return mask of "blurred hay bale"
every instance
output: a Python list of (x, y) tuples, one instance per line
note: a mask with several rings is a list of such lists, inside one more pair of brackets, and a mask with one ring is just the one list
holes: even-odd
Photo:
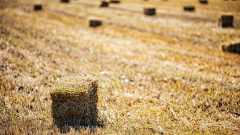
[(145, 8), (144, 9), (144, 14), (147, 15), (155, 15), (156, 14), (155, 9), (156, 8), (151, 7), (147, 7)]
[(234, 19), (233, 15), (229, 14), (223, 14), (225, 15), (221, 15), (221, 17), (219, 19), (219, 26), (222, 27), (233, 27), (233, 23)]
[(38, 11), (42, 10), (42, 5), (40, 4), (35, 4), (33, 9), (34, 11)]
[(195, 7), (193, 6), (184, 6), (184, 11), (187, 11), (191, 12), (195, 11)]
[(69, 0), (61, 0), (62, 3), (69, 3)]
[(91, 27), (97, 27), (102, 25), (102, 20), (99, 18), (91, 17), (88, 19), (88, 23), (90, 24), (87, 24)]
[(109, 3), (105, 1), (102, 1), (101, 5), (99, 6), (102, 7), (108, 7), (108, 5)]
[(208, 4), (208, 0), (200, 0), (198, 1), (202, 4)]
[(69, 76), (67, 77), (61, 78), (50, 90), (50, 94), (53, 101), (52, 104), (52, 117), (55, 119), (59, 119), (63, 120), (68, 119), (79, 119), (82, 121), (89, 121), (92, 123), (96, 122), (97, 118), (97, 104), (98, 100), (97, 91), (98, 86), (97, 81), (96, 79), (90, 77), (86, 78), (87, 77), (73, 76)]
[(120, 3), (120, 0), (111, 0), (110, 3)]
[(222, 44), (221, 47), (224, 52), (227, 52), (236, 53), (240, 54), (240, 41), (236, 41), (238, 42), (224, 43)]

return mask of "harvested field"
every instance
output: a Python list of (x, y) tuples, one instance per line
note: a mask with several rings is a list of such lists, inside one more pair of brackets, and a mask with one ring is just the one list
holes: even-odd
[[(30, 0), (0, 0), (0, 129), (0, 134), (57, 134), (61, 133), (72, 134), (240, 134), (240, 55), (236, 53), (224, 52), (221, 47), (222, 43), (240, 40), (240, 1), (209, 0), (207, 4), (202, 4), (197, 0), (171, 0), (167, 1), (157, 0), (123, 0), (118, 4), (112, 4), (106, 8), (99, 7), (101, 0), (72, 0), (66, 4), (62, 3), (58, 0), (39, 0), (44, 8), (40, 11), (34, 13), (33, 8), (34, 3)], [(95, 123), (74, 121), (64, 110), (70, 107), (70, 111), (82, 116), (89, 110), (81, 110), (87, 108), (85, 103), (79, 102), (59, 104), (57, 98), (52, 98), (49, 92), (59, 79), (69, 76), (75, 76), (80, 74), (94, 76), (98, 81), (98, 90), (94, 106), (97, 107), (98, 114), (94, 114)], [(225, 13), (231, 13), (234, 17), (233, 28), (223, 28), (218, 26), (219, 16)], [(88, 21), (91, 17), (100, 18), (103, 24), (101, 27), (89, 28)], [(155, 7), (156, 16), (147, 16), (142, 13), (145, 6)], [(55, 120), (51, 114), (56, 104), (58, 112), (55, 113), (57, 118), (69, 119), (61, 122)], [(183, 11), (184, 5), (191, 5), (195, 6), (195, 11), (190, 13)], [(67, 99), (73, 98), (69, 94)], [(82, 97), (86, 97), (84, 91)]]

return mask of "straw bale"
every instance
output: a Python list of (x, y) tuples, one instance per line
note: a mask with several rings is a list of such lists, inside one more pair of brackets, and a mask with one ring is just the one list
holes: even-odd
[(89, 121), (93, 122), (96, 120), (97, 114), (97, 101), (98, 103), (97, 89), (98, 87), (97, 80), (93, 78), (88, 78), (77, 76), (70, 76), (62, 78), (50, 89), (50, 94), (52, 98), (53, 102), (52, 103), (52, 117), (55, 119), (80, 119), (84, 121), (86, 120)]
[(184, 11), (188, 11), (192, 12), (195, 11), (195, 7), (193, 6), (184, 6)]
[(226, 15), (221, 15), (221, 17), (219, 19), (219, 26), (222, 27), (233, 27), (233, 23), (234, 19), (233, 15), (229, 14), (224, 14)]
[(200, 0), (198, 1), (202, 4), (208, 4), (208, 0)]
[(144, 8), (144, 14), (147, 15), (155, 15), (156, 14), (155, 9), (156, 8), (150, 7), (146, 7), (148, 8)]
[(221, 46), (222, 50), (225, 52), (237, 53), (240, 54), (240, 41), (236, 42), (226, 43), (223, 43)]
[(61, 0), (62, 3), (69, 3), (69, 0)]
[(34, 7), (34, 11), (38, 11), (42, 10), (42, 5), (40, 4), (35, 4)]
[(102, 25), (102, 20), (99, 18), (94, 17), (90, 17), (89, 19), (88, 17), (88, 23), (90, 24), (87, 24), (91, 27), (97, 27)]
[(108, 5), (109, 3), (105, 1), (102, 1), (101, 5), (99, 6), (102, 7), (108, 7)]
[(109, 2), (114, 3), (120, 3), (120, 0), (112, 0)]

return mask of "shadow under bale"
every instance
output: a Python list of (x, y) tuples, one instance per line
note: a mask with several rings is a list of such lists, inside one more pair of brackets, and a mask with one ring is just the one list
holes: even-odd
[(69, 3), (69, 0), (61, 0), (62, 3)]
[(97, 106), (98, 98), (97, 91), (98, 85), (96, 80), (92, 78), (87, 78), (76, 76), (72, 77), (68, 77), (62, 78), (51, 88), (50, 93), (51, 96), (53, 101), (51, 111), (52, 109), (52, 115), (54, 124), (59, 128), (61, 132), (68, 132), (71, 126), (76, 129), (77, 129), (83, 126), (91, 127), (102, 126), (102, 124), (99, 120)]
[(187, 11), (191, 12), (195, 11), (195, 7), (193, 6), (184, 6), (184, 11)]
[(240, 42), (236, 42), (238, 43), (226, 43), (222, 45), (222, 50), (225, 52), (237, 53), (240, 54)]
[(223, 27), (228, 27), (233, 28), (233, 24), (234, 18), (232, 15), (222, 15), (219, 19), (219, 26), (225, 28)]
[(38, 11), (42, 10), (42, 5), (38, 4), (39, 5), (34, 5), (34, 11)]
[(145, 16), (146, 15), (151, 15), (149, 16), (154, 15), (156, 14), (155, 8), (145, 8), (144, 11)]
[(102, 7), (108, 7), (108, 5), (109, 3), (105, 1), (102, 1), (101, 5), (99, 6)]

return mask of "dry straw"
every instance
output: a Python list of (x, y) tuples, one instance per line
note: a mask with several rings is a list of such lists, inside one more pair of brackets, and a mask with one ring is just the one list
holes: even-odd
[(91, 77), (72, 76), (68, 76), (63, 78), (62, 78), (51, 88), (50, 93), (51, 96), (53, 101), (52, 104), (52, 115), (54, 119), (79, 119), (82, 121), (89, 121), (92, 123), (96, 122), (97, 116), (97, 104), (98, 100), (97, 91), (98, 86), (97, 81), (96, 79)]

